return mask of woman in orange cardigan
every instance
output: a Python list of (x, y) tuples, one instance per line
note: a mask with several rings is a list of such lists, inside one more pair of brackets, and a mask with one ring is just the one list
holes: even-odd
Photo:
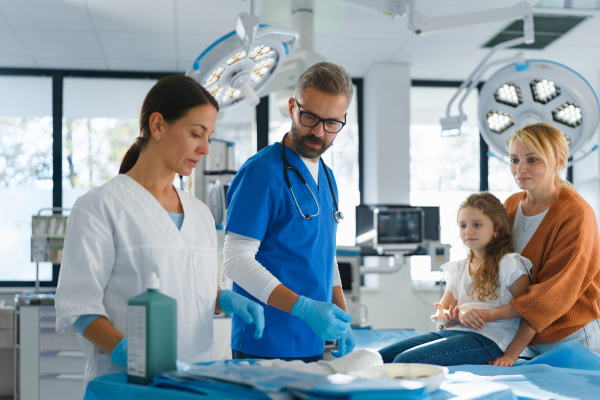
[[(598, 228), (593, 210), (568, 182), (563, 181), (559, 174), (565, 167), (568, 159), (568, 144), (564, 134), (550, 124), (538, 123), (518, 130), (508, 142), (510, 153), (511, 171), (519, 188), (525, 191), (511, 195), (503, 205), (513, 226), (513, 249), (533, 262), (532, 283), (527, 293), (511, 301), (509, 305), (489, 311), (478, 311), (484, 321), (492, 321), (524, 317), (537, 333), (524, 353), (523, 357), (534, 357), (567, 341), (575, 340), (600, 356), (600, 246)], [(453, 311), (451, 317), (456, 320), (457, 312)]]

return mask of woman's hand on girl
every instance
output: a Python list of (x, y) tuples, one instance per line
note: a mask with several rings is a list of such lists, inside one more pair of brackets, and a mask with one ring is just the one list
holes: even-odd
[(485, 324), (483, 316), (475, 309), (468, 307), (462, 307), (458, 313), (460, 324), (466, 327), (472, 328), (478, 330), (482, 328)]
[(503, 355), (488, 363), (489, 365), (507, 367), (511, 367), (517, 361), (504, 353)]

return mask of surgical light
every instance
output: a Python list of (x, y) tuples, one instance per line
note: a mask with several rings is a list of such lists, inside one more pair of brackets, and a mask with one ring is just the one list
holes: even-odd
[(511, 126), (515, 124), (512, 115), (505, 113), (499, 112), (495, 110), (491, 110), (487, 115), (487, 125), (492, 132), (498, 133), (502, 133)]
[(230, 108), (247, 101), (253, 106), (257, 105), (260, 101), (257, 93), (264, 89), (280, 68), (286, 55), (298, 47), (299, 32), (291, 29), (259, 25), (259, 17), (240, 12), (235, 31), (229, 33), (218, 40), (201, 53), (186, 74), (204, 86), (215, 98), (219, 104), (220, 111), (224, 111)]
[(530, 85), (533, 95), (534, 101), (545, 104), (560, 95), (560, 88), (556, 86), (554, 82), (546, 79), (536, 79), (531, 82)]
[(576, 127), (582, 123), (582, 114), (581, 109), (578, 105), (571, 102), (566, 102), (552, 112), (553, 120), (572, 127)]
[[(591, 145), (587, 146), (598, 127), (600, 115), (600, 103), (590, 84), (579, 74), (566, 66), (552, 61), (542, 60), (523, 60), (523, 62), (505, 65), (488, 78), (480, 91), (478, 110), (480, 131), (483, 138), (489, 146), (490, 152), (499, 159), (506, 160), (508, 156), (507, 141), (516, 131), (527, 125), (543, 122), (553, 125), (563, 133), (569, 145), (569, 152), (575, 163), (593, 150), (587, 150)], [(497, 97), (499, 88), (503, 87), (508, 82), (523, 88), (529, 86), (532, 90), (521, 90), (522, 103), (518, 107), (498, 101)]]
[(512, 83), (506, 83), (496, 90), (495, 96), (496, 100), (501, 103), (516, 107), (523, 102), (521, 93), (519, 85)]

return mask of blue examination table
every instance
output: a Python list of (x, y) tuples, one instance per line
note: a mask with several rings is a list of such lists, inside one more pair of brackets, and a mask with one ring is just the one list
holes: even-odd
[[(429, 395), (417, 390), (400, 392), (395, 396), (380, 396), (375, 390), (369, 395), (358, 388), (353, 394), (309, 393), (307, 399), (354, 399), (407, 398), (433, 400), (468, 399), (512, 400), (517, 399), (600, 399), (600, 358), (576, 342), (570, 342), (531, 360), (510, 368), (489, 366), (469, 365), (450, 367), (450, 372), (438, 391)], [(84, 400), (143, 399), (153, 400), (192, 399), (198, 400), (212, 398), (225, 400), (238, 398), (253, 399), (270, 399), (262, 393), (253, 389), (228, 385), (228, 389), (224, 391), (222, 382), (203, 382), (196, 392), (127, 384), (125, 373), (99, 377), (91, 381), (87, 388)], [(418, 332), (402, 330), (379, 330), (357, 329), (354, 333), (357, 348), (369, 348), (378, 349), (399, 340), (416, 335)]]

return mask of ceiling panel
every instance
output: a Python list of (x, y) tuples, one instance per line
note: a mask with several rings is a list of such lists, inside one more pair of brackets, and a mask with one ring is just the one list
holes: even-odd
[(13, 30), (7, 29), (0, 29), (0, 56), (29, 56), (29, 53)]
[(18, 30), (17, 32), (27, 48), (35, 58), (40, 57), (61, 57), (102, 58), (103, 54), (96, 36), (94, 32), (86, 31), (35, 30)]
[(374, 61), (387, 61), (399, 48), (402, 44), (392, 41), (347, 40), (341, 40), (336, 36), (331, 42), (326, 55), (327, 59), (332, 62), (340, 64), (345, 67), (347, 64), (351, 66), (361, 74), (356, 76), (362, 76), (368, 69)]
[(59, 1), (41, 0), (20, 0), (16, 1), (0, 1), (0, 9), (6, 18), (10, 21), (10, 25), (14, 28), (39, 29), (57, 29), (66, 30), (73, 29), (78, 30), (82, 29), (89, 30), (93, 29), (85, 5), (84, 0), (63, 0)]
[(109, 68), (112, 70), (139, 71), (172, 72), (185, 72), (181, 70), (179, 71), (176, 70), (176, 63), (174, 59), (169, 61), (161, 60), (150, 60), (128, 59), (108, 59)]
[(59, 69), (63, 68), (70, 69), (99, 70), (103, 70), (108, 69), (108, 63), (102, 58), (79, 58), (57, 57), (38, 57), (36, 60), (41, 68), (54, 68)]
[(91, 15), (96, 29), (102, 31), (154, 32), (171, 33), (175, 32), (175, 13), (174, 0), (86, 0)]
[(32, 57), (27, 57), (5, 56), (0, 56), (0, 67), (7, 68), (37, 68), (38, 64), (34, 60)]
[(239, 13), (244, 12), (249, 13), (250, 7), (250, 2), (243, 0), (230, 0), (208, 1), (186, 0), (177, 0), (177, 11), (178, 33), (191, 33), (214, 34), (222, 36), (236, 29), (235, 28)]
[(101, 31), (99, 35), (103, 48), (108, 59), (114, 59), (163, 60), (165, 61), (170, 60), (175, 62), (176, 54), (176, 43), (174, 34), (119, 32), (111, 32)]

